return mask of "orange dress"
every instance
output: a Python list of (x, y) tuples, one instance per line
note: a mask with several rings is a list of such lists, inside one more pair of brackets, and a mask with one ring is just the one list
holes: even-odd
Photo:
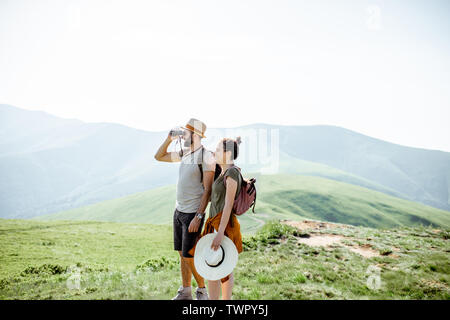
[[(231, 213), (229, 221), (224, 231), (224, 235), (231, 239), (235, 245), (239, 254), (243, 251), (242, 240), (242, 236), (240, 230), (240, 225), (236, 215)], [(214, 233), (214, 231), (219, 229), (221, 219), (223, 210), (216, 215), (212, 218), (209, 218), (206, 220), (204, 229), (202, 233), (197, 240), (197, 241), (203, 236), (210, 233)], [(194, 256), (196, 245), (188, 252), (193, 256)], [(222, 283), (227, 281), (229, 279), (229, 275), (226, 277), (221, 279)]]

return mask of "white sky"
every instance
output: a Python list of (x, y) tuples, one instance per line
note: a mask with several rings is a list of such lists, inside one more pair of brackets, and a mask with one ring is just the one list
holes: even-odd
[(42, 110), (58, 116), (93, 122), (115, 122), (146, 130), (159, 131), (184, 123), (193, 116), (207, 123), (208, 127), (232, 127), (258, 122), (295, 125), (329, 124), (336, 125), (391, 142), (417, 147), (450, 151), (450, 2), (445, 0), (346, 1), (232, 1), (170, 1), (94, 1), (0, 0), (0, 102), (31, 110)]

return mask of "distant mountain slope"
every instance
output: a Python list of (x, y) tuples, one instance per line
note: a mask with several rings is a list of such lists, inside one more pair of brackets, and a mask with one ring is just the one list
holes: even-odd
[(280, 160), (279, 173), (304, 175), (317, 176), (330, 179), (348, 183), (364, 187), (402, 198), (408, 198), (407, 196), (399, 192), (372, 181), (350, 173), (324, 164), (304, 160), (293, 157), (282, 151), (280, 151)]
[[(256, 229), (257, 220), (266, 221), (272, 219), (289, 219), (296, 220), (305, 218), (370, 227), (388, 227), (422, 225), (442, 226), (450, 227), (450, 212), (437, 209), (414, 202), (393, 197), (386, 194), (346, 183), (318, 177), (280, 174), (281, 175), (256, 175), (258, 183), (258, 193), (256, 209), (257, 214), (247, 213), (241, 217), (246, 230)], [(175, 199), (175, 186), (170, 186), (150, 190), (121, 198), (102, 202), (73, 210), (66, 211), (35, 218), (41, 220), (83, 220), (129, 222), (142, 222), (156, 224), (171, 223)]]
[[(73, 119), (63, 119), (43, 112), (26, 110), (6, 105), (0, 105), (0, 194), (0, 217), (11, 218), (27, 218), (79, 207), (140, 192), (154, 188), (176, 183), (178, 164), (159, 163), (152, 157), (165, 137), (167, 132), (149, 132), (111, 123), (87, 123)], [(245, 130), (278, 129), (280, 140), (280, 165), (278, 173), (311, 175), (324, 177), (365, 187), (391, 195), (428, 204), (435, 207), (450, 210), (449, 200), (450, 178), (450, 153), (405, 147), (368, 137), (346, 129), (330, 126), (277, 126), (257, 124), (232, 129)], [(214, 146), (218, 138), (227, 134), (226, 129), (210, 129), (210, 134), (216, 130), (220, 135), (210, 135), (204, 144)], [(240, 165), (245, 172), (257, 172), (263, 167), (262, 163)], [(244, 134), (243, 147), (253, 144)]]
[(279, 127), (280, 133), (280, 149), (294, 157), (309, 161), (321, 163), (351, 173), (382, 185), (405, 195), (412, 200), (421, 202), (441, 209), (450, 210), (450, 153), (436, 150), (428, 150), (403, 146), (372, 138), (347, 129), (333, 126), (297, 126)]
[(11, 120), (14, 125), (2, 126), (0, 149), (0, 205), (0, 217), (30, 217), (71, 208), (110, 199), (164, 185), (176, 183), (176, 166), (167, 166), (154, 160), (153, 155), (163, 137), (161, 133), (148, 132), (110, 123), (88, 123), (57, 118), (44, 113), (28, 111), (0, 105), (2, 123)]

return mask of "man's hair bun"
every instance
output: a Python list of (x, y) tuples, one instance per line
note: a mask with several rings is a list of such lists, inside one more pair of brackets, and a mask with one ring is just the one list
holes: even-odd
[(238, 145), (240, 145), (242, 141), (241, 142), (241, 138), (239, 135), (238, 138), (237, 136), (235, 140)]

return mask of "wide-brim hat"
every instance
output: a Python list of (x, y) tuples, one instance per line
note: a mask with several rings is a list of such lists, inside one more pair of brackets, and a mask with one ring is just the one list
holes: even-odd
[(203, 138), (207, 138), (206, 137), (204, 134), (206, 130), (206, 124), (201, 121), (197, 119), (193, 118), (191, 118), (186, 125), (185, 127), (181, 126), (181, 128), (188, 130), (196, 134), (197, 134)]
[(212, 250), (211, 245), (217, 233), (210, 233), (200, 238), (200, 239), (197, 243), (194, 256), (194, 263), (196, 270), (204, 279), (211, 280), (218, 280), (223, 278), (230, 274), (236, 266), (238, 259), (238, 253), (235, 245), (229, 237), (224, 236), (220, 246), (217, 250)]

